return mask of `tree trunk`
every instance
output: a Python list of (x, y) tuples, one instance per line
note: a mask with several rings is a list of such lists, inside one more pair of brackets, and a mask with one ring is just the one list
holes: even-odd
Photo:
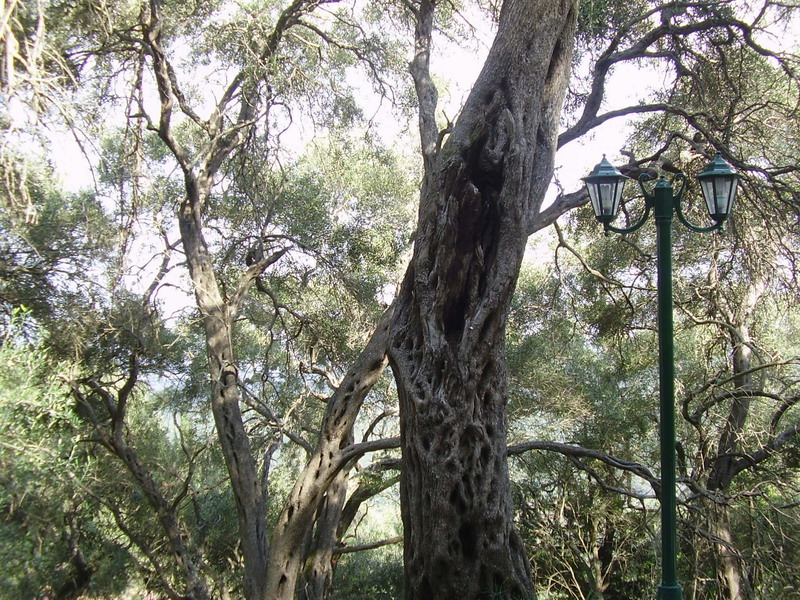
[(314, 530), (306, 554), (305, 565), (301, 582), (299, 586), (299, 600), (325, 600), (330, 594), (337, 556), (335, 556), (334, 551), (339, 540), (337, 535), (345, 504), (349, 479), (349, 473), (348, 469), (342, 469), (327, 489), (324, 499), (318, 509), (316, 517)]
[(711, 502), (708, 511), (708, 532), (717, 541), (714, 545), (714, 555), (716, 578), (719, 585), (718, 597), (722, 600), (747, 600), (751, 597), (747, 592), (748, 587), (742, 573), (742, 561), (737, 551), (730, 523), (730, 508), (725, 504)]
[[(737, 461), (740, 456), (740, 437), (745, 426), (749, 413), (751, 398), (748, 394), (752, 389), (750, 337), (746, 326), (739, 326), (733, 338), (732, 360), (737, 394), (731, 402), (727, 419), (720, 436), (717, 451), (717, 459), (711, 472), (707, 486), (710, 491), (722, 496), (727, 493), (736, 472)], [(722, 497), (707, 503), (707, 525), (709, 533), (715, 541), (712, 545), (712, 553), (717, 581), (719, 585), (719, 599), (724, 600), (747, 600), (751, 596), (746, 592), (749, 588), (743, 572), (743, 563), (738, 551), (730, 524), (730, 504)]]
[(400, 467), (400, 460), (393, 458), (387, 458), (373, 463), (360, 473), (361, 483), (347, 496), (351, 481), (349, 469), (343, 469), (330, 486), (316, 516), (313, 535), (307, 549), (302, 581), (299, 586), (299, 600), (330, 600), (334, 591), (333, 581), (338, 563), (342, 555), (342, 541), (353, 523), (362, 504), (397, 482), (397, 478), (389, 477), (374, 481), (364, 474), (374, 474), (389, 470), (398, 471)]
[(221, 294), (209, 253), (202, 234), (200, 211), (210, 193), (210, 180), (206, 180), (204, 185), (187, 172), (187, 196), (179, 213), (179, 223), (182, 241), (198, 307), (202, 315), (211, 383), (211, 405), (220, 444), (229, 475), (236, 506), (244, 568), (243, 585), (244, 597), (249, 600), (263, 600), (267, 555), (266, 499), (240, 409), (240, 390), (232, 343), (236, 308), (228, 305)]
[(734, 311), (730, 311), (725, 315), (730, 327), (732, 352), (731, 360), (734, 377), (735, 394), (730, 403), (727, 418), (719, 437), (716, 459), (713, 464), (707, 485), (709, 491), (720, 496), (719, 501), (708, 502), (707, 515), (708, 531), (715, 541), (712, 545), (716, 577), (720, 587), (719, 598), (726, 600), (747, 600), (753, 596), (746, 574), (743, 561), (737, 548), (730, 522), (731, 507), (723, 496), (728, 493), (734, 478), (739, 471), (742, 449), (742, 436), (748, 420), (754, 388), (752, 369), (752, 341), (747, 325), (765, 289), (763, 282), (757, 279), (749, 287), (743, 299)]
[(318, 444), (294, 485), (272, 533), (266, 576), (265, 600), (294, 600), (304, 562), (303, 546), (319, 506), (341, 469), (351, 460), (359, 458), (364, 451), (381, 449), (381, 444), (393, 445), (391, 441), (381, 440), (375, 443), (352, 444), (353, 428), (364, 398), (387, 366), (386, 351), (389, 325), (394, 309), (390, 307), (383, 316), (371, 338), (328, 403)]
[(400, 397), (403, 466), (401, 484), (406, 598), (417, 600), (456, 598), (466, 600), (503, 596), (520, 597), (532, 595), (528, 560), (513, 525), (506, 452), (506, 359), (504, 341), (506, 318), (529, 233), (551, 178), (557, 128), (570, 65), (576, 3), (571, 0), (509, 0), (503, 6), (498, 33), (483, 70), (446, 144), (426, 163), (414, 255), (399, 295), (389, 354)]

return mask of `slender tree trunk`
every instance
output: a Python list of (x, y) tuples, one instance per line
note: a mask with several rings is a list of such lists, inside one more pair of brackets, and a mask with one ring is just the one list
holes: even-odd
[(303, 547), (317, 511), (330, 486), (349, 460), (357, 459), (364, 450), (380, 449), (381, 443), (352, 444), (353, 427), (364, 398), (387, 366), (386, 352), (389, 323), (393, 314), (393, 308), (389, 308), (382, 318), (371, 338), (328, 403), (318, 444), (307, 464), (295, 483), (272, 533), (265, 591), (265, 598), (269, 600), (294, 600), (305, 559)]
[(244, 567), (243, 587), (246, 600), (263, 600), (267, 556), (266, 499), (239, 406), (240, 394), (232, 343), (235, 312), (224, 300), (219, 289), (208, 250), (202, 235), (200, 211), (210, 191), (210, 181), (206, 186), (199, 185), (196, 179), (187, 174), (187, 196), (179, 214), (179, 224), (184, 249), (197, 301), (203, 320), (211, 381), (211, 406), (222, 451), (229, 474), (236, 506)]
[(401, 483), (406, 598), (415, 600), (488, 598), (497, 593), (516, 598), (533, 594), (526, 554), (513, 525), (506, 452), (506, 359), (504, 341), (506, 319), (530, 228), (551, 178), (556, 135), (569, 70), (573, 40), (575, 4), (572, 0), (509, 0), (503, 6), (498, 34), (482, 72), (445, 146), (434, 154), (427, 153), (414, 255), (400, 292), (389, 352), (400, 399), (403, 464)]
[(121, 435), (115, 435), (110, 439), (106, 441), (107, 445), (122, 461), (136, 480), (140, 488), (153, 508), (169, 543), (179, 569), (185, 581), (186, 589), (186, 598), (193, 600), (210, 600), (211, 596), (201, 574), (199, 561), (194, 550), (190, 546), (174, 508), (163, 495), (151, 474), (140, 460), (135, 452), (124, 440)]
[(385, 478), (378, 482), (363, 479), (365, 473), (377, 473), (389, 470), (399, 470), (399, 460), (390, 458), (373, 463), (365, 470), (361, 472), (361, 484), (347, 496), (350, 479), (350, 470), (342, 470), (330, 486), (316, 518), (314, 535), (306, 554), (306, 562), (299, 592), (300, 600), (329, 600), (334, 592), (333, 581), (338, 563), (342, 555), (340, 551), (342, 540), (349, 530), (362, 504), (396, 482), (396, 478)]
[[(755, 388), (752, 373), (752, 342), (747, 325), (765, 289), (763, 282), (757, 280), (750, 285), (741, 303), (725, 317), (730, 325), (732, 350), (731, 359), (734, 378), (735, 394), (730, 403), (727, 418), (720, 435), (717, 450), (717, 456), (710, 474), (707, 486), (708, 490), (721, 496), (727, 494), (735, 476), (739, 472), (738, 464), (741, 459), (742, 445), (741, 436), (745, 429), (750, 412), (752, 392)], [(720, 588), (720, 598), (726, 600), (749, 600), (753, 595), (730, 523), (731, 506), (721, 497), (722, 501), (710, 502), (707, 511), (708, 531), (716, 541), (712, 546), (716, 575)]]
[(737, 551), (730, 521), (730, 511), (727, 505), (712, 502), (708, 510), (708, 532), (717, 541), (714, 545), (714, 553), (716, 576), (719, 586), (719, 599), (724, 600), (748, 600), (751, 596), (747, 592), (748, 587), (742, 573), (742, 561)]
[[(747, 393), (752, 390), (752, 377), (748, 372), (751, 367), (751, 355), (749, 334), (746, 327), (740, 325), (734, 337), (732, 359), (737, 395), (731, 402), (727, 419), (719, 440), (716, 460), (707, 485), (709, 491), (722, 495), (726, 494), (735, 475), (735, 468), (740, 452), (740, 437), (747, 420), (752, 399)], [(719, 596), (721, 600), (748, 600), (751, 596), (746, 592), (749, 588), (744, 574), (743, 563), (736, 546), (736, 542), (730, 523), (730, 505), (722, 499), (707, 503), (707, 527), (709, 533), (715, 541), (712, 545), (712, 553), (717, 580), (720, 588)]]

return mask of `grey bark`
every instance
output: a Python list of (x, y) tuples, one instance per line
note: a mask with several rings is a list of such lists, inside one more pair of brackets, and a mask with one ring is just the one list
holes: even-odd
[[(425, 169), (414, 254), (398, 298), (389, 351), (400, 399), (403, 466), (401, 485), (406, 598), (417, 600), (456, 598), (467, 600), (500, 595), (522, 597), (532, 593), (527, 557), (513, 525), (506, 452), (506, 362), (504, 340), (506, 318), (529, 232), (533, 229), (551, 177), (559, 118), (570, 66), (576, 6), (572, 0), (509, 0), (503, 5), (498, 33), (485, 65), (452, 132), (441, 150), (431, 146), (432, 135), (424, 129), (431, 119), (420, 117)], [(424, 59), (412, 65), (418, 89), (426, 90)], [(430, 111), (436, 95), (421, 96), (421, 112)]]
[(350, 469), (342, 469), (328, 488), (326, 495), (318, 510), (315, 520), (313, 534), (309, 531), (309, 540), (302, 577), (299, 587), (299, 600), (328, 600), (334, 594), (333, 581), (338, 563), (343, 553), (378, 547), (384, 543), (396, 543), (396, 539), (366, 544), (358, 547), (344, 546), (342, 541), (350, 528), (362, 504), (395, 483), (397, 477), (385, 477), (377, 481), (370, 480), (370, 475), (389, 470), (400, 470), (399, 459), (384, 459), (372, 464), (360, 472), (361, 483), (347, 496), (350, 480)]
[[(735, 392), (731, 400), (726, 421), (719, 436), (716, 457), (709, 475), (707, 489), (714, 494), (711, 498), (726, 495), (737, 472), (742, 452), (742, 435), (745, 430), (750, 411), (754, 389), (752, 370), (752, 350), (753, 344), (747, 324), (752, 319), (753, 313), (764, 291), (763, 282), (757, 280), (751, 284), (737, 310), (720, 308), (729, 324), (732, 350), (731, 359)], [(717, 580), (719, 584), (721, 597), (727, 600), (749, 600), (752, 596), (752, 591), (747, 579), (744, 564), (730, 523), (731, 509), (726, 501), (707, 501), (707, 528), (713, 540), (713, 555)]]
[(338, 556), (334, 552), (339, 540), (337, 534), (341, 521), (346, 498), (349, 479), (349, 471), (343, 468), (329, 486), (324, 498), (318, 509), (313, 530), (306, 554), (302, 578), (298, 591), (300, 600), (323, 600), (330, 596)]
[(303, 548), (317, 511), (327, 492), (342, 468), (365, 452), (391, 446), (395, 442), (382, 440), (358, 444), (352, 443), (353, 427), (364, 398), (387, 366), (386, 352), (389, 324), (395, 310), (391, 306), (383, 316), (376, 330), (328, 403), (319, 441), (306, 466), (295, 483), (272, 533), (270, 558), (266, 572), (266, 597), (270, 600), (293, 600), (305, 559)]

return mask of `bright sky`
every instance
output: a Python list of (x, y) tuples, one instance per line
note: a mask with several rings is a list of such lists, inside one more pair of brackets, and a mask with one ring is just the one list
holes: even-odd
[[(481, 26), (485, 18), (475, 13), (465, 15), (470, 23), (478, 28), (472, 50), (465, 50), (439, 36), (433, 53), (431, 68), (436, 80), (441, 82), (439, 112), (443, 124), (445, 115), (451, 119), (455, 118), (480, 71), (494, 35), (488, 24)], [(566, 191), (574, 191), (580, 185), (580, 181), (599, 160), (605, 152), (613, 162), (628, 135), (628, 129), (622, 121), (616, 121), (597, 128), (592, 134), (570, 144), (561, 150), (557, 158), (557, 175)], [(658, 84), (657, 77), (636, 67), (622, 65), (614, 74), (608, 88), (607, 105), (617, 107), (635, 104), (648, 88)], [(85, 158), (70, 135), (59, 135), (56, 143), (62, 150), (52, 158), (67, 190), (76, 191), (93, 185), (90, 169)], [(393, 130), (399, 131), (402, 127), (394, 123), (385, 123), (379, 128), (390, 135)], [(307, 138), (309, 134), (300, 123), (297, 139)]]

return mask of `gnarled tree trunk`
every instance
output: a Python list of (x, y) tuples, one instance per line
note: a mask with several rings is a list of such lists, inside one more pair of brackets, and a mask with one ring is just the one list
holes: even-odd
[[(425, 45), (418, 45), (417, 61), (412, 67), (421, 105), (422, 142), (426, 168), (413, 258), (399, 295), (390, 346), (390, 358), (400, 398), (403, 463), (401, 493), (405, 541), (405, 591), (407, 599), (485, 598), (497, 593), (517, 598), (532, 594), (527, 558), (513, 525), (506, 455), (506, 361), (504, 341), (506, 319), (531, 225), (535, 221), (551, 177), (559, 117), (570, 66), (576, 3), (572, 0), (508, 0), (503, 6), (497, 37), (485, 65), (447, 142), (440, 150), (431, 145), (430, 110), (436, 94), (425, 93)], [(432, 5), (422, 2), (418, 16), (418, 32), (425, 27), (424, 9)]]

